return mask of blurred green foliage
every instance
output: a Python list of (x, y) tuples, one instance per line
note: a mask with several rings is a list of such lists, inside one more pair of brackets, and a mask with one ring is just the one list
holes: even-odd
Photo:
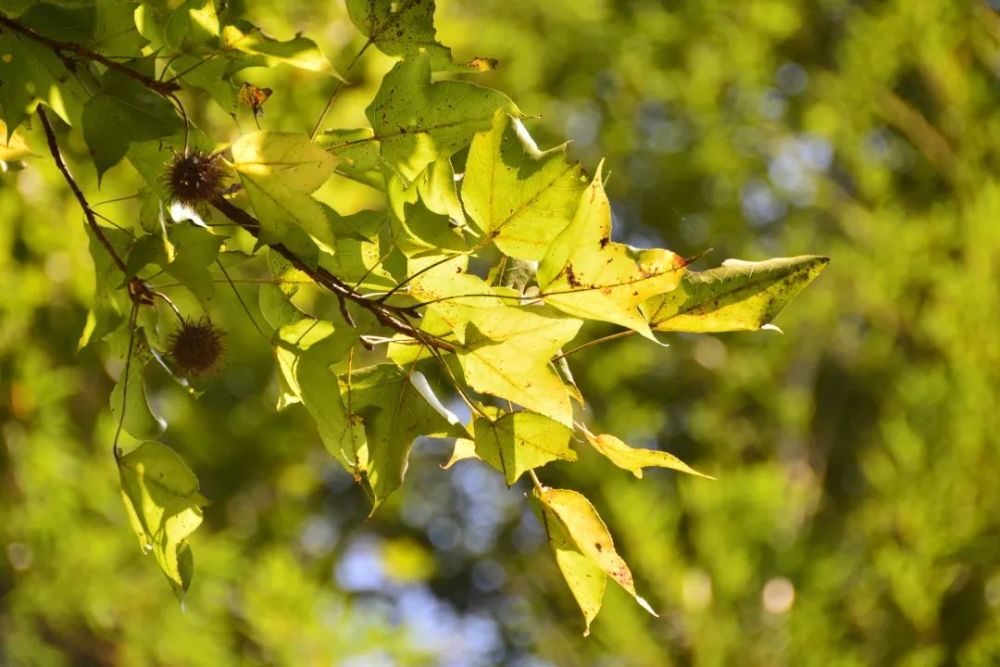
[[(786, 334), (670, 335), (668, 350), (627, 338), (583, 351), (574, 357), (577, 379), (602, 427), (634, 445), (661, 446), (719, 481), (652, 471), (641, 481), (583, 451), (570, 479), (554, 464), (545, 481), (583, 490), (600, 508), (644, 595), (662, 615), (653, 619), (613, 588), (588, 640), (521, 492), (475, 461), (439, 471), (446, 454), (431, 442), (417, 449), (404, 489), (367, 523), (365, 498), (329, 460), (303, 410), (274, 414), (274, 360), (229, 293), (216, 294), (233, 360), (196, 401), (164, 377), (149, 377), (154, 402), (172, 425), (164, 440), (184, 454), (213, 502), (195, 542), (200, 574), (182, 611), (127, 528), (110, 451), (109, 373), (93, 350), (75, 352), (94, 278), (81, 217), (58, 174), (43, 156), (0, 176), (0, 596), (0, 662), (16, 665), (430, 664), (607, 665), (990, 665), (1000, 660), (999, 338), (990, 327), (1000, 310), (1000, 17), (983, 2), (849, 2), (842, 0), (487, 2), (439, 2), (439, 36), (461, 62), (480, 55), (500, 58), (500, 69), (473, 78), (509, 93), (534, 120), (528, 125), (543, 148), (571, 138), (570, 150), (591, 171), (607, 156), (608, 191), (624, 240), (654, 240), (683, 254), (750, 259), (818, 252), (834, 257), (826, 274), (778, 320)], [(302, 29), (342, 71), (363, 43), (339, 3), (231, 1), (229, 5), (284, 39)], [(280, 67), (247, 71), (247, 81), (274, 89), (261, 122), (267, 129), (310, 129), (334, 83), (325, 78)], [(358, 62), (327, 124), (355, 128), (391, 60), (371, 51)], [(81, 134), (65, 147), (81, 183), (95, 201), (130, 195), (140, 182), (122, 165), (108, 171), (100, 197)], [(343, 213), (378, 204), (375, 191), (338, 179), (319, 194)], [(208, 104), (190, 104), (199, 124), (236, 138), (238, 125)], [(123, 203), (98, 209), (112, 219), (128, 210)], [(36, 127), (27, 137), (36, 154), (45, 155)]]

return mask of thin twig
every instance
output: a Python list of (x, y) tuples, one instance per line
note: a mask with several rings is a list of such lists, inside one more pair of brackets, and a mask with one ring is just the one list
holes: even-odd
[(159, 81), (76, 43), (57, 40), (41, 34), (0, 13), (0, 26), (4, 26), (33, 40), (48, 47), (61, 57), (66, 53), (71, 53), (83, 59), (99, 63), (110, 69), (114, 70), (137, 81), (147, 88), (160, 95), (166, 96), (180, 89), (177, 83)]
[(38, 106), (37, 113), (47, 138), (49, 148), (54, 161), (76, 198), (92, 231), (110, 255), (114, 262), (123, 273), (127, 274), (126, 264), (117, 253), (99, 225), (93, 211), (64, 161), (53, 129), (42, 107)]
[[(346, 82), (345, 80), (340, 80), (327, 102), (318, 118), (310, 135), (310, 139), (314, 141), (318, 134), (333, 103)], [(345, 78), (354, 66), (373, 42), (370, 38), (362, 47), (352, 60), (344, 72)]]
[(599, 344), (620, 338), (630, 336), (637, 333), (635, 330), (627, 329), (593, 340), (589, 341), (557, 355), (550, 361), (555, 362), (577, 352)]
[[(373, 314), (381, 324), (412, 338), (426, 342), (431, 346), (452, 353), (455, 349), (454, 345), (417, 329), (404, 318), (402, 309), (373, 301), (353, 289), (339, 278), (323, 267), (311, 268), (286, 246), (280, 243), (273, 243), (268, 246), (280, 254), (296, 268), (306, 274), (317, 284), (326, 289), (344, 302), (349, 301), (359, 305)], [(220, 213), (239, 225), (257, 239), (260, 233), (260, 224), (253, 216), (219, 195), (210, 202)]]

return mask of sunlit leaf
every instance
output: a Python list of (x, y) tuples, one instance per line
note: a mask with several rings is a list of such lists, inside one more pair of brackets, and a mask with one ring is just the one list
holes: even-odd
[(44, 103), (64, 120), (72, 125), (78, 125), (82, 116), (83, 107), (90, 96), (81, 81), (93, 80), (86, 66), (82, 64), (74, 74), (69, 72), (64, 61), (48, 48), (24, 36), (9, 30), (0, 31), (0, 89), (0, 118), (6, 123), (8, 136), (19, 127), (38, 102)]
[(402, 179), (396, 176), (389, 176), (386, 188), (392, 214), (394, 241), (401, 251), (408, 255), (431, 252), (437, 253), (444, 251), (462, 252), (468, 249), (463, 233), (465, 222), (464, 211), (456, 193), (454, 173), (450, 161), (445, 158), (432, 163), (409, 185), (403, 183)]
[(583, 171), (578, 163), (571, 163), (566, 159), (564, 145), (544, 152), (538, 149), (519, 120), (501, 112), (495, 116), (491, 131), (477, 134), (471, 144), (462, 191), (462, 198), (473, 222), (488, 238), (492, 238), (500, 250), (511, 257), (527, 260), (541, 260), (550, 244), (573, 219), (586, 186)]
[(637, 595), (630, 569), (615, 549), (612, 538), (605, 524), (587, 498), (575, 491), (562, 489), (543, 488), (540, 492), (536, 490), (535, 497), (541, 502), (546, 531), (551, 546), (557, 557), (557, 561), (585, 617), (587, 635), (591, 622), (600, 608), (603, 586), (593, 581), (598, 572), (610, 577), (635, 599), (649, 614), (657, 615), (646, 601)]
[(676, 290), (650, 300), (644, 307), (654, 329), (664, 331), (715, 332), (758, 330), (771, 322), (788, 302), (818, 276), (827, 266), (830, 258), (819, 256), (802, 256), (755, 262), (728, 259), (718, 268), (702, 272), (688, 272)]
[(474, 390), (512, 401), (572, 429), (572, 407), (568, 388), (548, 363), (558, 350), (576, 335), (582, 323), (579, 319), (565, 317), (547, 308), (498, 306), (473, 313), (466, 326), (463, 344), (458, 351), (458, 358), (467, 381)]
[(409, 452), (415, 438), (419, 436), (461, 435), (465, 430), (451, 424), (422, 394), (413, 384), (410, 374), (393, 365), (380, 365), (356, 372), (349, 377), (341, 377), (340, 391), (353, 423), (363, 426), (360, 441), (356, 429), (345, 433), (341, 449), (356, 451), (361, 468), (373, 494), (373, 512), (394, 491), (401, 486), (406, 469)]
[(202, 508), (208, 501), (200, 494), (197, 478), (180, 456), (172, 449), (158, 442), (148, 441), (118, 460), (122, 493), (127, 513), (144, 553), (152, 552), (178, 597), (183, 598), (190, 586), (193, 574), (193, 556), (186, 540), (202, 522)]
[(652, 333), (639, 307), (642, 302), (654, 295), (665, 293), (675, 288), (683, 275), (684, 261), (672, 252), (661, 249), (642, 250), (611, 241), (611, 208), (603, 186), (600, 166), (591, 184), (583, 194), (573, 221), (552, 243), (538, 268), (537, 277), (547, 303), (578, 317), (615, 323), (632, 329), (652, 339)]
[(433, 19), (435, 4), (432, 0), (347, 0), (347, 8), (351, 20), (366, 37), (380, 50), (387, 55), (405, 57), (426, 54), (435, 71), (447, 70), (482, 71), (483, 67), (462, 66), (453, 62), (451, 50), (437, 41)]
[(494, 420), (478, 416), (474, 421), (474, 446), (476, 455), (504, 474), (507, 484), (512, 486), (521, 475), (531, 469), (537, 468), (555, 460), (576, 461), (576, 454), (569, 445), (572, 432), (569, 428), (542, 415), (529, 412), (507, 413)]
[(186, 0), (171, 13), (164, 28), (164, 39), (168, 46), (179, 51), (189, 52), (209, 43), (219, 37), (220, 25), (219, 19), (216, 13), (214, 0)]
[(323, 206), (309, 195), (327, 180), (332, 173), (335, 162), (333, 156), (316, 145), (304, 134), (272, 132), (257, 132), (241, 136), (232, 146), (234, 164), (261, 224), (261, 243), (269, 243), (285, 240), (291, 229), (298, 229), (320, 239), (329, 228), (328, 218)]
[(585, 625), (584, 636), (589, 636), (591, 624), (601, 609), (607, 582), (607, 576), (600, 566), (582, 552), (558, 515), (543, 503), (539, 503), (542, 520), (549, 546), (552, 551), (558, 567), (584, 617)]
[(332, 367), (345, 359), (359, 334), (357, 329), (347, 327), (336, 330), (331, 322), (304, 319), (296, 323), (282, 326), (276, 335), (275, 346), (278, 365), (288, 389), (305, 407), (315, 422), (322, 440), (328, 451), (349, 471), (357, 475), (366, 463), (352, 445), (345, 406), (336, 374)]
[(584, 432), (586, 439), (596, 450), (617, 466), (631, 472), (638, 478), (643, 478), (643, 468), (656, 467), (672, 469), (701, 477), (709, 477), (688, 466), (675, 456), (664, 451), (630, 447), (615, 436), (604, 434), (596, 436), (588, 432)]
[(240, 20), (233, 25), (227, 25), (221, 31), (222, 48), (241, 51), (255, 58), (242, 64), (243, 67), (260, 66), (271, 66), (281, 64), (287, 64), (300, 69), (329, 75), (341, 79), (326, 57), (312, 40), (301, 36), (297, 36), (285, 41), (274, 39), (248, 22)]
[(359, 129), (338, 129), (328, 130), (319, 136), (317, 141), (320, 146), (329, 151), (340, 160), (336, 168), (337, 173), (379, 190), (383, 187), (383, 177), (379, 167), (381, 159), (379, 142), (374, 139), (374, 131), (369, 127)]
[(450, 156), (467, 145), (475, 133), (490, 128), (495, 111), (502, 110), (517, 116), (520, 112), (508, 97), (497, 91), (458, 81), (431, 82), (431, 65), (428, 56), (413, 56), (397, 64), (385, 77), (375, 98), (366, 112), (374, 132), (373, 140), (381, 142), (382, 156), (389, 168), (408, 181), (415, 179), (431, 162)]

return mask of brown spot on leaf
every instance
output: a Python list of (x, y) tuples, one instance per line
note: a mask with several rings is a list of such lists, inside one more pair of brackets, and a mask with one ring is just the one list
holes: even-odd
[(572, 264), (568, 264), (566, 268), (567, 280), (572, 287), (580, 287), (582, 284), (576, 275), (573, 268)]

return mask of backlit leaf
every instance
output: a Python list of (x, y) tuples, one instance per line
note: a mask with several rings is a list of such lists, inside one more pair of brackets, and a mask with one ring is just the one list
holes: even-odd
[(569, 390), (549, 363), (558, 350), (576, 335), (582, 323), (577, 319), (565, 317), (547, 308), (499, 306), (473, 313), (466, 326), (463, 345), (458, 349), (458, 358), (467, 381), (474, 390), (507, 399), (572, 429), (572, 409)]
[(307, 233), (320, 236), (329, 228), (328, 218), (323, 206), (309, 195), (328, 179), (334, 168), (335, 158), (315, 144), (305, 134), (272, 132), (257, 132), (241, 136), (232, 146), (234, 164), (261, 224), (261, 242), (268, 243), (285, 240), (290, 230), (297, 228)]
[[(121, 418), (124, 430), (137, 439), (144, 440), (158, 437), (166, 429), (166, 422), (153, 412), (147, 397), (145, 383), (145, 369), (152, 356), (145, 333), (140, 327), (135, 333), (131, 359), (126, 365), (126, 358), (128, 347), (129, 331), (127, 327), (122, 327), (109, 339), (112, 343), (112, 353), (122, 365), (122, 375), (112, 391), (110, 399), (111, 413), (116, 425)], [(124, 373), (127, 364), (129, 374)]]
[(488, 238), (492, 238), (500, 250), (511, 257), (527, 260), (541, 260), (552, 242), (573, 219), (586, 186), (583, 171), (578, 163), (571, 163), (566, 159), (564, 145), (544, 152), (538, 149), (519, 120), (501, 112), (494, 117), (491, 131), (477, 134), (471, 144), (462, 191), (462, 198), (473, 222)]
[(434, 0), (347, 0), (348, 13), (352, 21), (365, 36), (380, 50), (387, 55), (405, 57), (427, 54), (434, 70), (470, 70), (470, 66), (461, 66), (453, 63), (451, 49), (437, 42), (433, 19), (435, 6)]
[(632, 329), (652, 339), (652, 333), (639, 307), (642, 302), (655, 295), (662, 294), (675, 288), (683, 275), (684, 260), (669, 251), (661, 249), (642, 250), (611, 241), (611, 208), (603, 186), (600, 166), (591, 184), (583, 194), (573, 221), (552, 243), (538, 269), (537, 278), (546, 302), (577, 317), (615, 323)]
[(428, 165), (436, 160), (449, 157), (469, 143), (475, 133), (489, 128), (495, 112), (500, 109), (516, 116), (520, 113), (511, 100), (500, 92), (460, 81), (431, 82), (431, 64), (427, 55), (417, 55), (400, 62), (384, 78), (377, 94), (366, 113), (374, 131), (373, 139), (381, 143), (383, 157), (389, 168), (408, 181), (415, 179)]
[(296, 323), (283, 326), (278, 331), (275, 342), (277, 361), (287, 388), (294, 397), (303, 404), (315, 422), (325, 447), (348, 471), (357, 474), (363, 469), (365, 462), (350, 443), (347, 414), (336, 374), (332, 367), (345, 359), (360, 334), (356, 328), (335, 329), (332, 323), (319, 320), (304, 319)]
[(755, 262), (728, 259), (718, 268), (702, 272), (688, 272), (675, 291), (651, 299), (644, 307), (653, 328), (662, 331), (715, 332), (758, 330), (770, 323), (787, 303), (819, 275), (829, 263), (829, 258), (820, 256), (802, 256)]
[(502, 415), (494, 421), (478, 416), (474, 421), (475, 440), (474, 445), (476, 455), (504, 474), (507, 484), (512, 486), (521, 475), (530, 469), (536, 468), (558, 459), (570, 461), (576, 460), (576, 454), (569, 445), (572, 430), (542, 415), (529, 412), (515, 412)]
[[(544, 488), (540, 491), (536, 491), (535, 495), (542, 505), (547, 535), (563, 574), (584, 614), (588, 633), (590, 623), (600, 609), (601, 597), (597, 592), (604, 589), (592, 581), (597, 571), (610, 577), (635, 599), (649, 614), (657, 615), (646, 601), (637, 595), (630, 569), (615, 549), (612, 538), (605, 524), (589, 501), (582, 494), (571, 490)], [(560, 552), (574, 554), (560, 560)]]
[(341, 79), (326, 57), (312, 40), (301, 36), (297, 36), (285, 41), (278, 40), (268, 36), (258, 28), (245, 21), (239, 21), (232, 25), (228, 25), (223, 28), (221, 34), (223, 48), (243, 52), (254, 58), (242, 64), (243, 67), (268, 66), (287, 64), (300, 69), (329, 75)]
[(144, 553), (152, 552), (178, 597), (182, 599), (190, 586), (193, 574), (193, 556), (186, 540), (202, 522), (202, 507), (208, 502), (199, 492), (198, 480), (182, 458), (172, 449), (158, 442), (148, 441), (118, 460), (122, 493), (127, 513)]
[(584, 432), (587, 441), (600, 453), (617, 466), (631, 472), (638, 478), (643, 478), (643, 468), (650, 467), (656, 467), (667, 468), (687, 473), (701, 477), (709, 477), (689, 467), (675, 456), (664, 451), (630, 447), (615, 436), (603, 434), (596, 436), (588, 432)]
[(359, 441), (358, 430), (352, 430), (344, 435), (346, 442), (341, 445), (342, 450), (352, 449), (358, 453), (359, 467), (364, 473), (373, 495), (373, 512), (394, 491), (401, 486), (406, 469), (409, 452), (415, 438), (419, 436), (431, 436), (460, 435), (465, 430), (454, 426), (433, 406), (429, 403), (414, 385), (409, 374), (393, 365), (378, 365), (355, 373), (340, 380), (340, 388), (352, 422), (364, 427)]

